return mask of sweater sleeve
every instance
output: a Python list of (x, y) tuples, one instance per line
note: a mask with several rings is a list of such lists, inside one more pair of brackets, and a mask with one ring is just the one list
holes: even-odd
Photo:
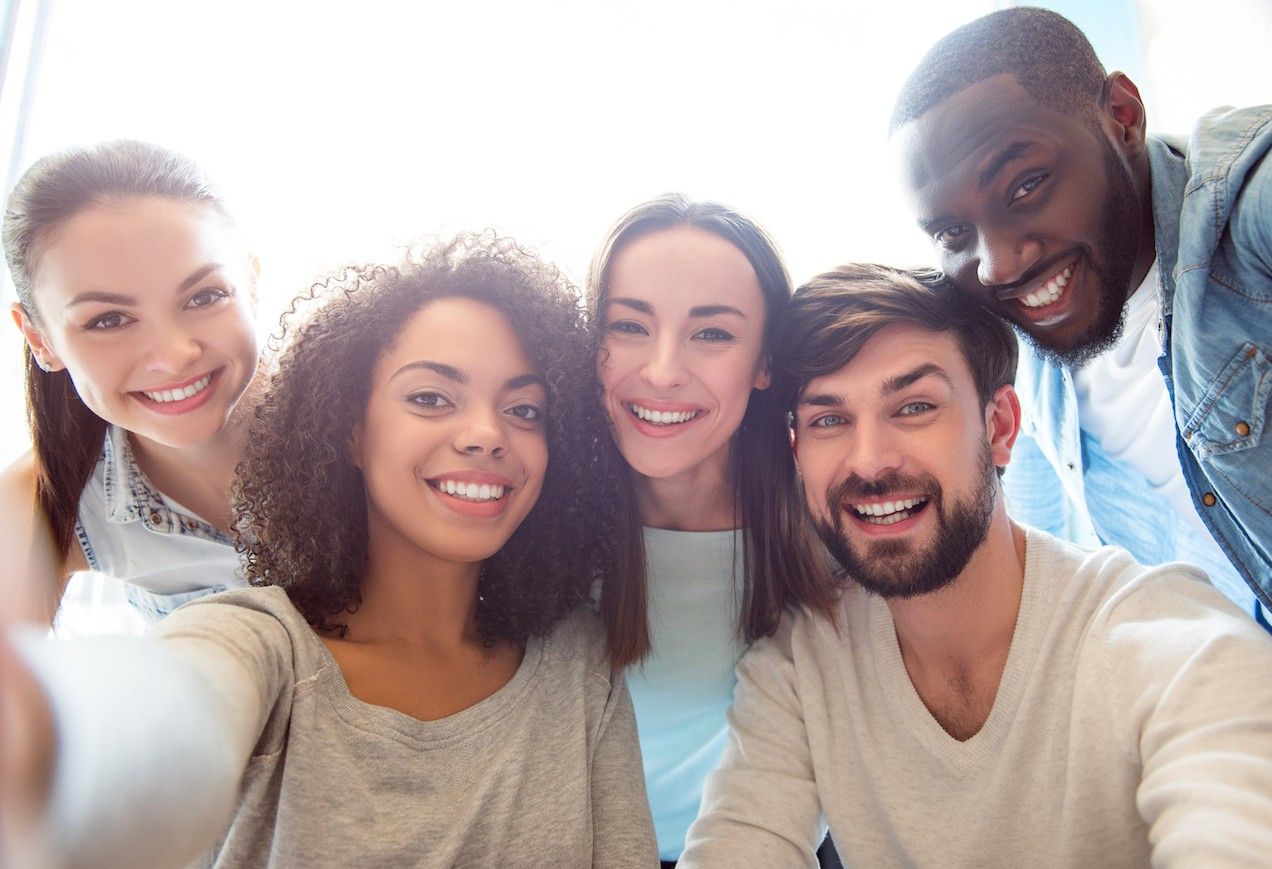
[(1177, 564), (1149, 571), (1109, 602), (1107, 629), (1101, 632), (1103, 668), (1114, 725), (1124, 736), (1126, 753), (1140, 764), (1141, 780), (1136, 805), (1148, 828), (1154, 866), (1241, 867), (1266, 864), (1272, 854), (1272, 664), (1272, 638), (1222, 596), (1194, 570)]
[(656, 864), (658, 859), (650, 808), (646, 796), (640, 750), (632, 702), (625, 682), (621, 675), (615, 675), (591, 763), (591, 794), (593, 833), (592, 866), (597, 867), (644, 867)]
[(47, 829), (58, 865), (106, 867), (172, 866), (190, 862), (214, 844), (231, 817), (241, 775), (290, 670), (287, 635), (281, 625), (267, 614), (207, 603), (171, 615), (155, 638), (107, 637), (68, 642), (27, 640), (20, 650), (51, 699), (58, 744)]
[(706, 779), (700, 815), (689, 829), (686, 848), (679, 865), (686, 867), (817, 867), (816, 851), (825, 832), (790, 644), (791, 621), (788, 616), (775, 636), (759, 640), (739, 662), (727, 743), (719, 765)]

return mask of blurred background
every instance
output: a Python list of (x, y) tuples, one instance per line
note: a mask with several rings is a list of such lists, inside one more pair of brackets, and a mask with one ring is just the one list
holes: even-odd
[[(932, 42), (961, 23), (1012, 3), (938, 0), (880, 2), (713, 0), (485, 0), (481, 3), (120, 0), (0, 0), (0, 152), (6, 193), (30, 163), (50, 150), (117, 137), (149, 139), (186, 152), (218, 181), (262, 261), (261, 329), (268, 333), (289, 298), (311, 280), (346, 261), (392, 259), (410, 241), (466, 228), (494, 227), (541, 251), (581, 282), (593, 247), (618, 215), (636, 202), (671, 189), (723, 201), (751, 214), (775, 234), (797, 282), (844, 260), (863, 259), (909, 264), (928, 262), (930, 250), (896, 195), (885, 131), (892, 99), (911, 67)], [(1039, 4), (1065, 14), (1085, 31), (1108, 68), (1125, 70), (1142, 88), (1152, 130), (1186, 132), (1196, 116), (1214, 105), (1272, 103), (1272, 0), (1072, 0)], [(0, 465), (28, 448), (22, 404), (19, 333), (7, 323), (0, 327)], [(4, 302), (15, 298), (5, 272)]]

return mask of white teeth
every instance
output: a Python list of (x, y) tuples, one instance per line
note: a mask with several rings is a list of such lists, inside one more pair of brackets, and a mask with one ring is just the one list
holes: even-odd
[(435, 487), (446, 494), (472, 501), (490, 501), (502, 498), (508, 488), (500, 485), (468, 483), (447, 479), (434, 482)]
[(630, 411), (641, 419), (656, 425), (667, 425), (685, 423), (698, 415), (698, 411), (673, 412), (652, 410), (633, 403), (629, 405)]
[(1035, 308), (1051, 304), (1057, 300), (1071, 278), (1073, 267), (1069, 266), (1038, 289), (1023, 296), (1018, 300), (1027, 307)]
[(208, 374), (183, 388), (175, 390), (152, 391), (143, 391), (144, 395), (151, 400), (163, 403), (177, 401), (191, 397), (206, 388), (210, 382), (212, 374)]
[(903, 500), (864, 504), (857, 504), (851, 505), (853, 510), (859, 516), (877, 525), (889, 525), (909, 517), (911, 510), (927, 501), (926, 496)]

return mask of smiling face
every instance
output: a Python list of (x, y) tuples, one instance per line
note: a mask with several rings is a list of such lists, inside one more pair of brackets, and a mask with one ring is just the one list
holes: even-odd
[(17, 317), (39, 362), (48, 370), (67, 369), (80, 397), (95, 414), (145, 439), (173, 447), (197, 446), (220, 433), (255, 371), (258, 353), (253, 314), (254, 264), (230, 224), (208, 207), (167, 198), (149, 197), (94, 206), (80, 212), (55, 229), (38, 259), (34, 276), (35, 324), (18, 310)]
[(796, 417), (796, 456), (809, 506), (820, 536), (850, 576), (869, 591), (888, 597), (906, 597), (932, 592), (955, 580), (984, 539), (995, 510), (1000, 508), (994, 467), (1008, 462), (1015, 424), (997, 411), (1011, 388), (1003, 386), (987, 410), (981, 403), (971, 370), (953, 335), (899, 323), (880, 330), (843, 369), (811, 381), (800, 394)]
[(508, 320), (491, 306), (465, 298), (444, 298), (427, 305), (412, 316), (374, 368), (364, 419), (355, 429), (351, 446), (353, 460), (363, 473), (367, 497), (369, 546), (373, 553), (385, 547), (454, 563), (471, 563), (483, 560), (501, 548), (533, 507), (541, 490), (549, 456), (544, 423), (547, 391)]
[(716, 234), (687, 225), (644, 234), (628, 243), (612, 260), (601, 315), (605, 336), (598, 365), (614, 436), (622, 455), (637, 474), (653, 479), (672, 477), (710, 465), (723, 474), (728, 458), (730, 441), (743, 419), (752, 390), (767, 388), (769, 379), (763, 348), (765, 304), (754, 269), (741, 250)]
[[(921, 226), (934, 243), (942, 268), (957, 288), (1014, 324), (1041, 350), (1068, 364), (1079, 364), (1110, 345), (1118, 333), (1124, 304), (1139, 263), (1144, 214), (1128, 162), (1094, 120), (1076, 118), (1041, 105), (1011, 75), (998, 75), (968, 86), (896, 132), (904, 183)], [(1123, 100), (1128, 83), (1120, 79), (1114, 99)], [(1126, 146), (1129, 157), (1140, 153), (1133, 135)]]

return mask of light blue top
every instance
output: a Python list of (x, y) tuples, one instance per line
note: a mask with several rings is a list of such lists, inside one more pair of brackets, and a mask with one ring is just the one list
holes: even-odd
[(81, 496), (75, 531), (90, 569), (122, 580), (129, 602), (150, 622), (157, 621), (182, 604), (202, 596), (245, 584), (233, 538), (155, 489), (135, 461), (125, 430), (113, 425), (107, 431), (102, 455)]
[(743, 544), (740, 531), (686, 532), (646, 528), (644, 532), (652, 653), (643, 666), (628, 670), (628, 683), (636, 713), (647, 787), (661, 859), (675, 861), (683, 850), (686, 832), (698, 813), (703, 781), (722, 755), (727, 731), (726, 713), (732, 701), (736, 664), (745, 650), (736, 633), (743, 576)]
[(1272, 395), (1272, 158), (1272, 105), (1238, 110), (1217, 110), (1202, 118), (1187, 144), (1157, 137), (1148, 138), (1156, 251), (1160, 270), (1163, 313), (1161, 369), (1174, 410), (1177, 455), (1195, 506), (1213, 539), (1206, 539), (1153, 494), (1147, 480), (1125, 464), (1111, 461), (1082, 429), (1070, 371), (1023, 347), (1017, 382), (1026, 421), (1004, 481), (1015, 518), (1080, 543), (1099, 541), (1124, 547), (1145, 565), (1183, 559), (1204, 566), (1217, 587), (1263, 621), (1272, 602), (1272, 434), (1265, 432)]

